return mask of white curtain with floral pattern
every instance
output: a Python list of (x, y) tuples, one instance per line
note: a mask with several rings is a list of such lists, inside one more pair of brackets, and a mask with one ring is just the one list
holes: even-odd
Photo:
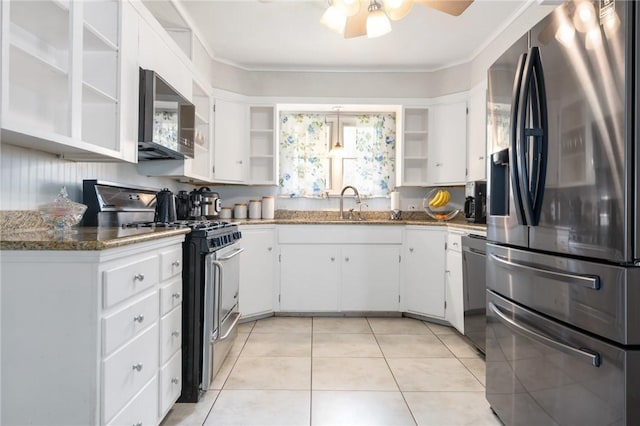
[(395, 185), (395, 168), (396, 122), (394, 113), (366, 114), (356, 115), (355, 123), (345, 130), (344, 146), (343, 151), (338, 155), (330, 155), (330, 126), (325, 119), (325, 114), (309, 113), (281, 113), (280, 118), (279, 153), (279, 184), (281, 193), (294, 197), (323, 197), (330, 188), (331, 162), (342, 161), (342, 185), (354, 185), (363, 197), (386, 197)]

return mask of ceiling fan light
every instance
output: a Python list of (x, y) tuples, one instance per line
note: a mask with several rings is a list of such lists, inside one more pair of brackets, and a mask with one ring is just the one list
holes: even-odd
[(372, 38), (378, 37), (386, 34), (391, 31), (391, 24), (389, 19), (381, 8), (379, 4), (373, 1), (369, 7), (369, 12), (366, 23), (367, 37)]
[(360, 0), (333, 0), (333, 5), (339, 9), (343, 13), (345, 17), (350, 17), (356, 15), (360, 9)]
[(393, 20), (399, 20), (405, 17), (409, 13), (412, 8), (413, 4), (413, 0), (383, 0), (384, 9), (389, 18)]
[(337, 33), (342, 34), (344, 33), (347, 18), (335, 5), (331, 5), (323, 14), (320, 20), (321, 23)]

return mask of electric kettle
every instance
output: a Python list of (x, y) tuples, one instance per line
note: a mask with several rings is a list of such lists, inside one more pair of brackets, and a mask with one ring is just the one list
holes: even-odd
[(176, 203), (174, 194), (166, 187), (156, 194), (156, 205), (154, 221), (157, 223), (168, 223), (176, 221)]

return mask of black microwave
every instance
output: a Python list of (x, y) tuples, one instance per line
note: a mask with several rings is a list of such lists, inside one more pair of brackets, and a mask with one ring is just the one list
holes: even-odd
[(176, 159), (193, 158), (194, 152), (195, 118), (195, 107), (155, 72), (140, 68), (138, 147), (138, 160)]

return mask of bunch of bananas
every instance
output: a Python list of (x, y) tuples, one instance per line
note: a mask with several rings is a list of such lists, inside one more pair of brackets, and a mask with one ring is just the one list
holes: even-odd
[(442, 207), (449, 203), (451, 196), (451, 195), (448, 190), (438, 190), (434, 196), (433, 196), (429, 202), (429, 206), (435, 208)]

